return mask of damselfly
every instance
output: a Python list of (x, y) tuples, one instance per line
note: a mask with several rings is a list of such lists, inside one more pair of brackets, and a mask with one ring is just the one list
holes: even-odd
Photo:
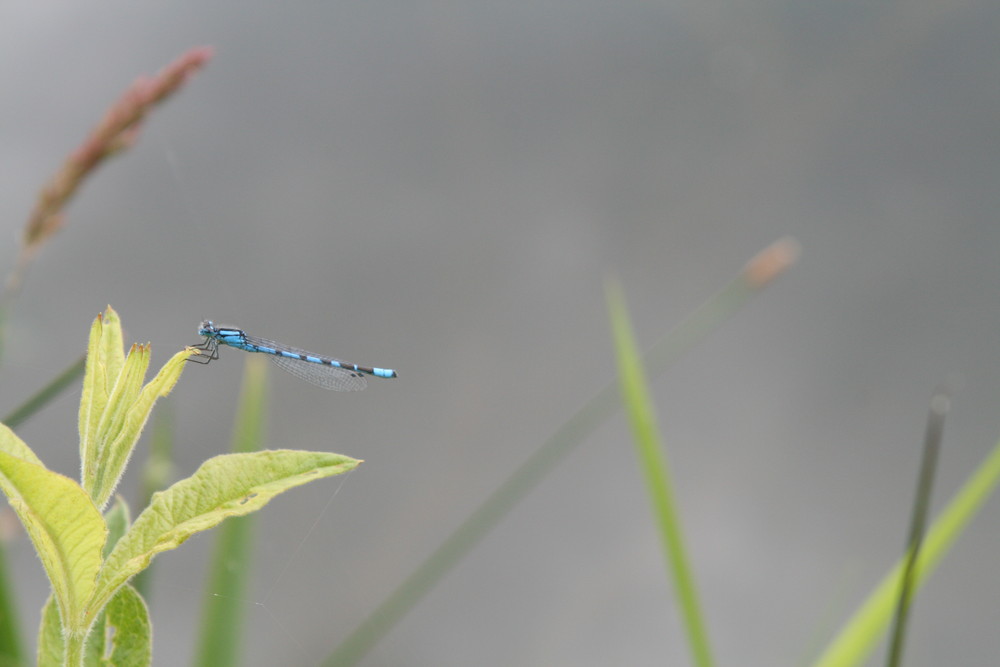
[(200, 324), (198, 333), (206, 339), (193, 347), (207, 354), (192, 355), (188, 361), (206, 364), (219, 358), (218, 348), (220, 344), (251, 352), (267, 354), (277, 366), (299, 378), (326, 389), (344, 391), (362, 390), (367, 386), (366, 375), (384, 378), (397, 378), (396, 370), (367, 367), (316, 354), (266, 339), (248, 335), (241, 329), (216, 325), (209, 319)]

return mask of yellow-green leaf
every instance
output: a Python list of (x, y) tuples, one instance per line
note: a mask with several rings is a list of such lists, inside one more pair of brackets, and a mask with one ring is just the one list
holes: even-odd
[(87, 461), (90, 455), (88, 451), (112, 389), (117, 380), (124, 362), (123, 340), (120, 322), (116, 312), (109, 305), (106, 312), (98, 315), (92, 324), (88, 346), (82, 395), (79, 416), (79, 427), (81, 442), (81, 461)]
[(186, 349), (175, 354), (156, 375), (138, 394), (127, 408), (124, 417), (124, 421), (111, 443), (104, 448), (104, 454), (99, 461), (99, 465), (108, 472), (107, 477), (114, 475), (114, 484), (106, 491), (110, 494), (113, 490), (131, 455), (157, 399), (168, 395), (177, 382), (186, 364), (186, 358), (191, 355)]
[(147, 607), (143, 599), (130, 584), (121, 587), (109, 603), (95, 625), (87, 644), (87, 667), (146, 667), (151, 664), (152, 642), (152, 631)]
[(273, 497), (287, 490), (315, 480), (349, 471), (361, 462), (355, 459), (334, 453), (287, 450), (268, 450), (259, 452), (222, 455), (208, 460), (190, 477), (153, 496), (150, 504), (136, 519), (129, 530), (112, 551), (101, 571), (91, 611), (99, 609), (124, 582), (147, 566), (155, 554), (175, 548), (197, 532), (210, 529), (228, 517), (245, 515), (263, 507)]
[(115, 470), (106, 465), (112, 453), (112, 444), (123, 432), (128, 412), (139, 396), (150, 358), (150, 350), (148, 345), (133, 345), (108, 398), (90, 446), (87, 451), (88, 457), (83, 460), (83, 474), (82, 483), (98, 507), (103, 507), (113, 490), (121, 470)]
[(149, 346), (134, 345), (108, 400), (91, 445), (87, 450), (91, 458), (84, 463), (84, 484), (97, 506), (103, 507), (113, 493), (157, 399), (166, 396), (176, 384), (186, 364), (190, 351), (186, 349), (175, 354), (144, 388), (142, 384), (149, 362)]
[(0, 451), (0, 486), (29, 534), (50, 581), (66, 631), (70, 633), (86, 629), (81, 623), (102, 563), (101, 553), (107, 532), (103, 518), (88, 496), (76, 482), (62, 475), (48, 470), (39, 464)]

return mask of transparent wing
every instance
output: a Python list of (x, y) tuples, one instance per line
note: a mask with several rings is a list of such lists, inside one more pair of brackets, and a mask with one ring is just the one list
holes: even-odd
[[(365, 389), (367, 382), (363, 375), (355, 371), (301, 360), (293, 358), (274, 355), (269, 355), (274, 364), (280, 368), (301, 379), (325, 389), (341, 391), (352, 391)], [(302, 352), (288, 348), (283, 348), (291, 351)]]
[[(367, 385), (366, 377), (357, 371), (278, 355), (268, 355), (278, 367), (303, 380), (325, 389), (341, 391), (354, 391), (364, 389)], [(304, 356), (341, 361), (336, 359), (274, 341), (244, 334), (245, 341), (253, 346), (285, 351)]]

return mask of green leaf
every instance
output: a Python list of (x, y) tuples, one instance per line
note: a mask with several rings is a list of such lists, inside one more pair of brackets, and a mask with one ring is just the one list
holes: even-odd
[(89, 457), (83, 460), (83, 484), (98, 507), (102, 507), (110, 496), (122, 470), (116, 469), (109, 465), (109, 459), (114, 455), (113, 444), (124, 432), (127, 412), (139, 395), (150, 359), (150, 348), (145, 345), (133, 345), (109, 396), (88, 451)]
[(177, 382), (186, 365), (185, 361), (190, 355), (188, 348), (175, 354), (146, 386), (141, 386), (149, 361), (149, 346), (134, 345), (107, 402), (90, 446), (81, 450), (91, 458), (84, 460), (84, 486), (89, 490), (96, 505), (102, 507), (113, 493), (157, 399), (168, 395)]
[[(103, 466), (111, 470), (118, 480), (139, 438), (157, 399), (167, 396), (176, 384), (186, 365), (186, 360), (191, 353), (186, 349), (174, 354), (151, 381), (143, 388), (136, 399), (128, 406), (123, 427), (108, 448), (106, 459), (101, 462)], [(114, 484), (109, 491), (114, 489)]]
[[(255, 516), (244, 516), (225, 522), (218, 530), (209, 575), (202, 602), (203, 617), (200, 625), (198, 647), (194, 664), (206, 667), (235, 667), (241, 664), (242, 633), (252, 548), (252, 535)], [(232, 447), (235, 452), (260, 451), (264, 438), (264, 420), (266, 413), (266, 382), (267, 360), (261, 355), (246, 355), (245, 370)]]
[(97, 619), (87, 639), (84, 656), (84, 667), (146, 667), (151, 664), (152, 642), (152, 632), (147, 607), (143, 599), (131, 585), (125, 584), (115, 595)]
[(54, 596), (50, 595), (42, 610), (42, 620), (39, 632), (37, 663), (38, 667), (64, 667), (65, 653), (65, 643), (58, 608)]
[(190, 477), (153, 496), (152, 502), (137, 518), (129, 530), (109, 555), (101, 572), (89, 612), (93, 614), (131, 577), (146, 567), (156, 554), (175, 548), (196, 533), (210, 529), (228, 517), (245, 515), (261, 508), (275, 496), (287, 490), (315, 480), (349, 471), (359, 464), (358, 460), (332, 453), (289, 450), (269, 450), (260, 452), (223, 455), (209, 459)]
[(706, 667), (713, 664), (705, 623), (698, 599), (694, 578), (684, 542), (669, 469), (662, 442), (639, 351), (636, 344), (623, 294), (617, 283), (608, 283), (607, 295), (620, 376), (621, 392), (633, 433), (634, 441), (641, 468), (644, 474), (670, 570), (675, 585), (683, 619), (695, 664)]
[(79, 429), (81, 441), (81, 460), (86, 468), (93, 455), (91, 451), (98, 424), (103, 414), (112, 389), (117, 381), (124, 362), (123, 340), (120, 322), (116, 312), (109, 305), (106, 312), (97, 316), (91, 328), (85, 367), (84, 382), (79, 414)]
[(136, 590), (127, 584), (118, 590), (103, 612), (88, 640), (86, 665), (97, 667), (146, 667), (151, 664), (152, 646), (152, 631), (147, 606)]
[(31, 538), (52, 586), (67, 633), (76, 633), (86, 629), (82, 621), (102, 563), (101, 554), (107, 531), (103, 518), (80, 486), (73, 480), (48, 470), (39, 464), (0, 451), (0, 486)]
[(98, 507), (104, 507), (117, 485), (156, 400), (168, 394), (176, 383), (192, 350), (188, 348), (175, 354), (147, 386), (142, 385), (150, 360), (150, 345), (133, 345), (126, 359), (123, 350), (121, 326), (116, 312), (109, 306), (106, 312), (98, 317), (92, 325), (79, 415), (80, 445), (82, 472), (81, 483)]

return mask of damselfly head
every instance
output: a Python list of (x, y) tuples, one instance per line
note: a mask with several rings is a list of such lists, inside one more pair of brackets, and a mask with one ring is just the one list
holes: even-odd
[(211, 320), (205, 320), (200, 323), (198, 333), (202, 336), (206, 336), (211, 334), (217, 331), (217, 330), (214, 324)]

